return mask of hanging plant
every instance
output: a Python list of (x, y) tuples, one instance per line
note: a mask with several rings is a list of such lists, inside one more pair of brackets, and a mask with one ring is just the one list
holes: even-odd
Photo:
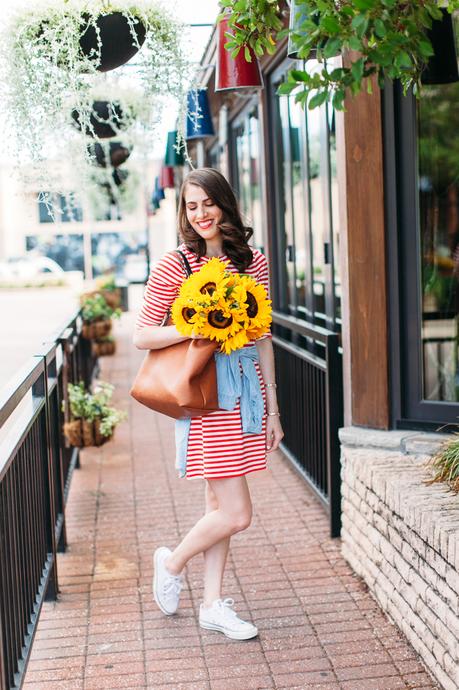
[(94, 157), (94, 161), (95, 165), (105, 168), (110, 167), (116, 168), (126, 162), (129, 157), (131, 150), (118, 141), (114, 142), (109, 142), (90, 144), (88, 146), (90, 155)]
[(86, 196), (91, 212), (95, 219), (101, 219), (107, 216), (111, 206), (115, 206), (121, 214), (128, 214), (134, 211), (138, 202), (141, 179), (139, 174), (134, 167), (123, 166), (118, 168), (109, 167), (105, 168), (95, 168), (91, 175), (91, 184), (88, 186)]
[(137, 17), (134, 21), (122, 13), (114, 11), (109, 14), (99, 15), (94, 23), (90, 14), (86, 13), (82, 15), (83, 21), (79, 41), (81, 50), (84, 55), (95, 62), (96, 69), (102, 72), (110, 71), (124, 64), (136, 54), (145, 41), (146, 35), (146, 27), (142, 20)]
[[(417, 96), (421, 88), (421, 76), (433, 52), (429, 34), (433, 21), (441, 21), (444, 16), (437, 0), (410, 2), (405, 0), (295, 0), (298, 22), (290, 32), (291, 44), (296, 50), (298, 58), (306, 60), (312, 56), (316, 57), (320, 68), (311, 73), (303, 69), (291, 68), (286, 81), (279, 88), (279, 94), (289, 94), (296, 90), (295, 100), (312, 109), (329, 100), (336, 109), (343, 110), (346, 93), (355, 95), (364, 89), (371, 93), (371, 81), (367, 78), (376, 75), (379, 86), (383, 88), (386, 78), (400, 80), (405, 94), (410, 88)], [(250, 59), (248, 47), (252, 47), (258, 57), (276, 51), (276, 42), (290, 33), (282, 22), (281, 3), (275, 0), (260, 2), (256, 0), (219, 0), (224, 11), (219, 18), (229, 15), (230, 32), (225, 47), (235, 56), (241, 49), (245, 51), (246, 59)], [(326, 59), (347, 51), (349, 59), (344, 66), (338, 67)], [(443, 6), (451, 13), (459, 8), (459, 0), (444, 0)]]
[[(162, 6), (143, 0), (112, 0), (108, 3), (97, 0), (68, 0), (64, 2), (42, 0), (14, 12), (4, 31), (0, 45), (0, 105), (3, 109), (12, 134), (10, 151), (17, 156), (18, 164), (30, 169), (30, 175), (22, 175), (29, 181), (51, 191), (61, 192), (62, 182), (49, 163), (50, 151), (53, 158), (65, 160), (72, 146), (72, 167), (81, 167), (91, 162), (87, 147), (86, 135), (90, 135), (96, 144), (103, 138), (96, 130), (99, 123), (112, 128), (115, 135), (132, 127), (139, 111), (144, 136), (138, 138), (146, 151), (157, 134), (163, 106), (172, 96), (178, 103), (180, 128), (178, 137), (183, 141), (183, 126), (186, 110), (186, 95), (191, 76), (191, 67), (185, 58), (182, 46), (184, 27)], [(116, 40), (105, 44), (105, 19), (115, 16), (123, 17), (129, 28), (133, 49), (137, 50), (135, 72), (128, 65), (102, 76), (105, 51), (117, 48)], [(123, 79), (136, 83), (138, 110), (126, 109), (117, 95), (116, 83), (123, 83)], [(91, 34), (97, 36), (97, 46), (86, 50), (85, 41)], [(102, 78), (109, 97), (95, 99), (95, 94), (101, 91)], [(107, 100), (105, 117), (94, 103), (99, 100)], [(77, 121), (79, 132), (72, 124)]]

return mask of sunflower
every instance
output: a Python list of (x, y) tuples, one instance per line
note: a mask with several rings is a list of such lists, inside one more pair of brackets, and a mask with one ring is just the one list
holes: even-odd
[(224, 300), (220, 300), (211, 308), (206, 310), (205, 321), (200, 321), (200, 334), (208, 338), (221, 342), (234, 335), (244, 328), (245, 323), (244, 318), (244, 313), (238, 308), (233, 310)]
[(229, 355), (233, 351), (243, 347), (250, 339), (248, 333), (245, 329), (242, 329), (234, 335), (227, 338), (221, 345), (221, 352)]
[(197, 272), (192, 274), (182, 285), (180, 291), (180, 296), (188, 296), (196, 299), (197, 295), (212, 296), (215, 301), (223, 297), (224, 293), (226, 263), (217, 258), (212, 258)]
[(247, 311), (247, 331), (250, 332), (251, 339), (255, 339), (267, 332), (272, 321), (272, 312), (271, 301), (267, 297), (267, 292), (264, 286), (249, 276), (244, 275), (240, 277), (241, 287), (245, 288), (246, 296), (245, 303)]
[(200, 314), (196, 308), (197, 305), (191, 300), (185, 297), (180, 297), (180, 296), (175, 299), (171, 309), (171, 314), (172, 320), (177, 329), (182, 335), (191, 336), (199, 328)]

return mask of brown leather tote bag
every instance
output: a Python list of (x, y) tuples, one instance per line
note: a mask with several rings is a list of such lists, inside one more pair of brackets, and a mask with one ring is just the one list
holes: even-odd
[[(154, 410), (176, 419), (206, 415), (218, 409), (218, 399), (216, 369), (214, 354), (218, 345), (213, 341), (188, 339), (170, 346), (148, 351), (133, 383), (130, 393), (136, 400)], [(185, 272), (189, 276), (192, 272), (185, 255), (177, 249), (176, 253), (180, 255)], [(165, 325), (171, 325), (171, 319), (167, 315)]]

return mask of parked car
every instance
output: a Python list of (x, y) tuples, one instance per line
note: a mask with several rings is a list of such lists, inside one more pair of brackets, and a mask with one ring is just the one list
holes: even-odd
[(26, 255), (19, 257), (12, 257), (0, 263), (0, 287), (35, 287), (58, 286), (66, 285), (77, 289), (81, 286), (84, 275), (82, 271), (66, 271), (55, 261), (49, 257), (38, 255)]
[(56, 261), (44, 256), (27, 256), (11, 257), (0, 263), (0, 279), (5, 280), (10, 280), (18, 279), (22, 281), (41, 277), (45, 274), (51, 274), (57, 278), (65, 279), (65, 272)]

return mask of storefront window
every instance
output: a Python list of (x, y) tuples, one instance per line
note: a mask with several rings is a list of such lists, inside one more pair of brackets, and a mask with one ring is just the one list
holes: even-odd
[(334, 110), (326, 104), (317, 109), (302, 108), (295, 100), (296, 90), (288, 96), (277, 96), (277, 85), (285, 78), (286, 70), (281, 68), (273, 77), (272, 83), (273, 115), (273, 129), (272, 144), (275, 149), (274, 158), (275, 175), (273, 182), (277, 205), (276, 244), (279, 260), (283, 262), (276, 275), (278, 286), (278, 308), (287, 313), (332, 330), (339, 330), (340, 314), (339, 277), (339, 233), (338, 192), (336, 172), (336, 142)]
[(425, 86), (417, 108), (418, 130), (418, 172), (422, 297), (422, 324), (423, 396), (425, 400), (459, 401), (459, 283), (459, 137), (458, 133), (459, 113), (459, 83)]
[(254, 229), (254, 235), (251, 241), (253, 245), (261, 249), (263, 248), (260, 175), (260, 155), (258, 111), (257, 107), (250, 107), (232, 126), (234, 157), (233, 184), (238, 194), (240, 206), (244, 222)]

